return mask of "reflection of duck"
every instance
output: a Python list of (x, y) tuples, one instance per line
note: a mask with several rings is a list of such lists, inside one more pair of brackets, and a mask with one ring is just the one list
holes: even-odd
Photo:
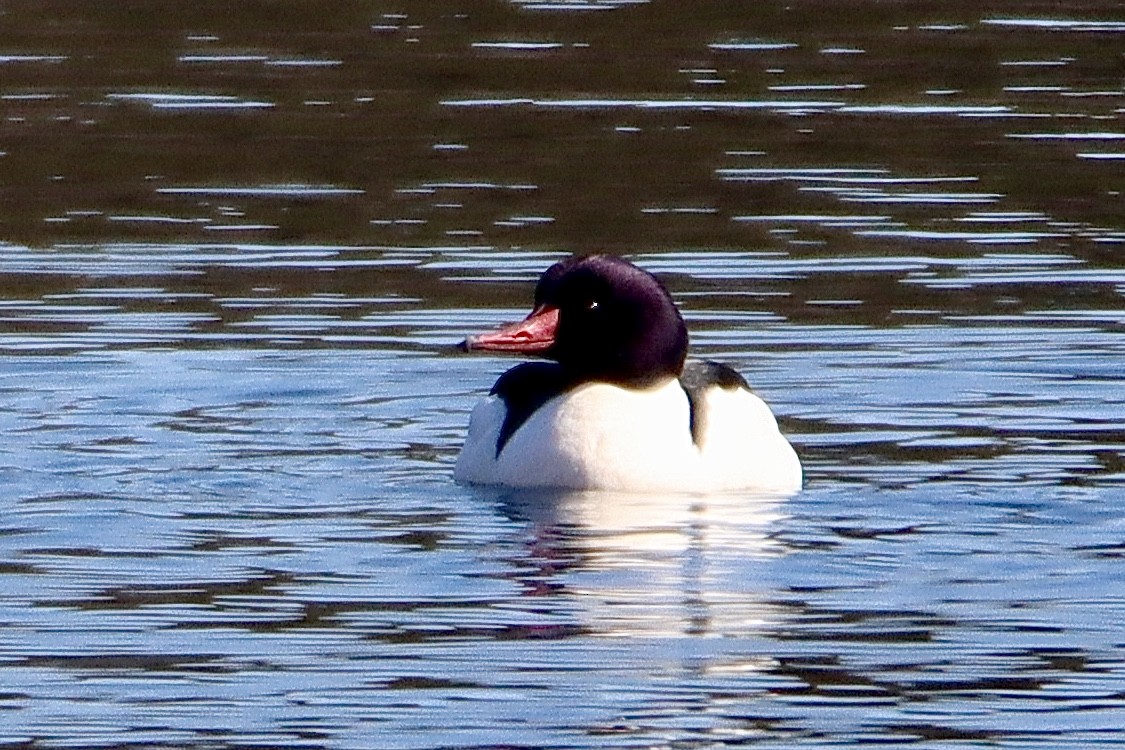
[(744, 561), (750, 557), (780, 555), (785, 548), (771, 536), (772, 526), (784, 517), (780, 504), (783, 498), (776, 495), (735, 492), (705, 494), (649, 493), (591, 490), (515, 490), (502, 492), (501, 507), (509, 517), (534, 524), (537, 529), (565, 530), (575, 546), (593, 559), (622, 556), (673, 553), (698, 545), (726, 551)]
[(553, 487), (634, 491), (706, 491), (741, 489), (791, 492), (801, 488), (801, 465), (765, 403), (751, 392), (739, 373), (713, 362), (685, 362), (688, 339), (686, 327), (668, 292), (654, 276), (623, 260), (604, 255), (566, 259), (549, 268), (537, 283), (534, 310), (525, 320), (465, 341), (465, 349), (542, 355), (553, 362), (521, 363), (500, 376), (487, 399), (474, 408), (466, 441), (453, 474), (458, 481), (521, 487)]
[[(758, 495), (750, 503), (745, 493), (699, 494), (505, 490), (496, 498), (505, 516), (530, 526), (529, 555), (519, 567), (528, 577), (528, 597), (557, 599), (557, 605), (539, 600), (534, 609), (581, 616), (580, 627), (597, 635), (679, 636), (683, 634), (737, 636), (755, 633), (777, 621), (784, 613), (763, 598), (761, 569), (789, 551), (775, 536), (778, 524), (784, 517), (780, 498)], [(717, 654), (708, 669), (759, 669), (759, 660)]]

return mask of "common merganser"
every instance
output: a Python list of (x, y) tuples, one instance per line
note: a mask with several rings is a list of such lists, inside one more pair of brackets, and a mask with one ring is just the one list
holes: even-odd
[(686, 361), (689, 333), (667, 289), (652, 275), (620, 257), (579, 255), (556, 263), (544, 272), (535, 289), (533, 310), (525, 320), (464, 340), (463, 349), (537, 355), (550, 361), (524, 362), (505, 372), (472, 413), (467, 437), (454, 469), (455, 481), (474, 484), (590, 490), (710, 492), (741, 489), (776, 493), (791, 493), (801, 488), (802, 466), (767, 405), (750, 391), (746, 381), (729, 366), (707, 361)]

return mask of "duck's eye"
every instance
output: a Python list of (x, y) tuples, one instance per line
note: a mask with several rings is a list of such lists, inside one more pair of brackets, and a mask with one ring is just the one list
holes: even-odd
[(592, 299), (587, 302), (586, 309), (589, 312), (593, 312), (598, 310), (600, 306), (598, 301)]

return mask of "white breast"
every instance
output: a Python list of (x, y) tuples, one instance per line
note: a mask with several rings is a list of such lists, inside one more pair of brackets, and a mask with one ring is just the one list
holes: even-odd
[(709, 388), (699, 405), (705, 426), (698, 446), (691, 439), (688, 397), (675, 379), (645, 390), (626, 389), (602, 383), (588, 383), (553, 399), (535, 412), (511, 437), (497, 458), (496, 442), (505, 414), (504, 402), (495, 396), (483, 400), (472, 412), (469, 433), (454, 470), (456, 481), (517, 487), (554, 487), (576, 489), (603, 489), (639, 492), (668, 491), (705, 492), (740, 489), (790, 493), (800, 488), (802, 479), (799, 459), (780, 432), (769, 408), (757, 397), (742, 389)]

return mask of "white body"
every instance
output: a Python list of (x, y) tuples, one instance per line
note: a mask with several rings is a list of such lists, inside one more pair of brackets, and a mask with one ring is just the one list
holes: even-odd
[(698, 446), (692, 441), (689, 399), (677, 380), (671, 379), (650, 389), (633, 390), (602, 383), (588, 383), (550, 400), (529, 417), (511, 437), (497, 459), (494, 448), (507, 409), (501, 399), (493, 395), (479, 403), (472, 413), (468, 435), (454, 470), (454, 478), (461, 482), (518, 487), (552, 487), (585, 490), (707, 492), (738, 490), (789, 493), (801, 489), (802, 469), (795, 452), (779, 431), (774, 417), (765, 402), (744, 389), (711, 387), (704, 394), (700, 410), (704, 432)]

